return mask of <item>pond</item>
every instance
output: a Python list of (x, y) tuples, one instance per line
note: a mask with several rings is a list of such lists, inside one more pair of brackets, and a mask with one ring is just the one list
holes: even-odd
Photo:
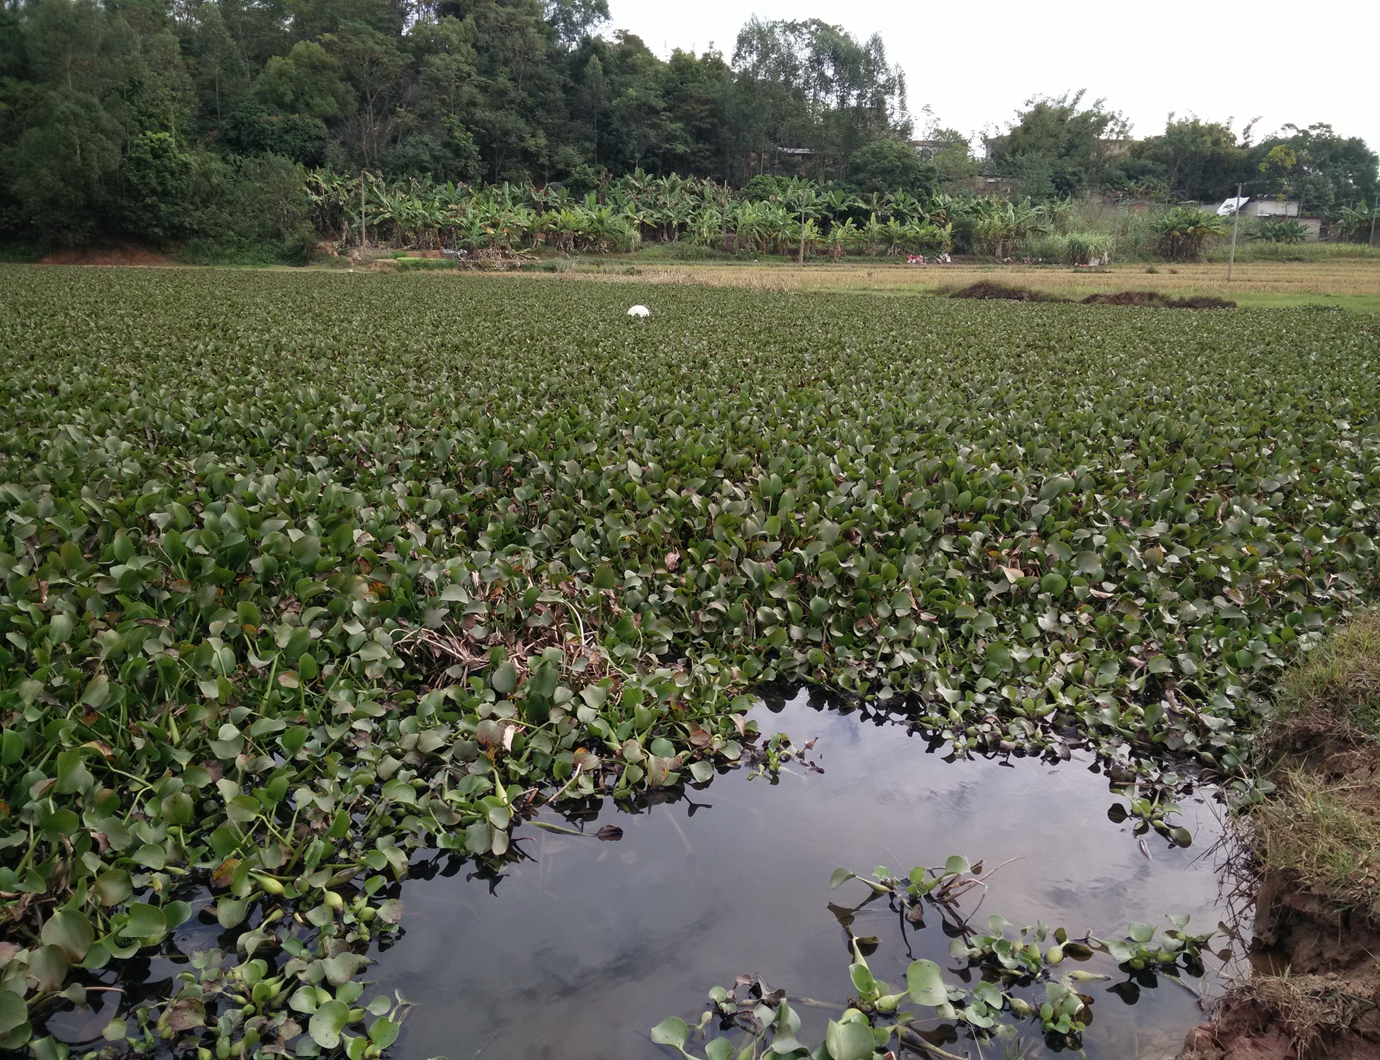
[[(830, 874), (841, 865), (867, 875), (880, 864), (903, 876), (913, 865), (939, 866), (953, 853), (1003, 867), (991, 877), (979, 914), (1001, 913), (1018, 927), (1042, 919), (1074, 936), (1123, 936), (1131, 919), (1166, 926), (1164, 915), (1190, 913), (1199, 933), (1233, 917), (1223, 885), (1222, 810), (1205, 788), (1178, 803), (1194, 844), (1186, 850), (1151, 832), (1142, 840), (1107, 814), (1114, 801), (1106, 777), (1078, 755), (1058, 765), (1027, 758), (946, 761), (899, 723), (834, 709), (802, 692), (753, 712), (764, 733), (786, 731), (797, 746), (816, 741), (806, 758), (823, 772), (791, 762), (776, 780), (736, 769), (676, 799), (626, 812), (607, 801), (580, 818), (541, 817), (590, 832), (578, 837), (523, 825), (521, 846), (533, 859), (509, 866), (498, 878), (476, 878), (469, 863), (434, 861), (403, 887), (405, 933), (370, 966), (369, 977), (416, 1003), (393, 1054), (400, 1059), (658, 1057), (647, 1030), (669, 1014), (697, 1023), (708, 989), (750, 972), (793, 997), (820, 999), (830, 1006), (799, 1005), (803, 1040), (817, 1041), (850, 993), (848, 938), (828, 904), (858, 905), (869, 893), (858, 880), (829, 891)], [(1128, 979), (1101, 953), (1084, 966), (1113, 980), (1087, 983), (1095, 1019), (1082, 1038), (1091, 1058), (1173, 1057), (1190, 1027), (1204, 1019), (1199, 998), (1220, 990), (1240, 951), (1219, 934), (1201, 979), (1160, 980), (1157, 989), (1111, 988)], [(870, 962), (874, 974), (897, 984), (913, 956), (953, 966), (939, 919), (902, 935), (898, 915), (878, 900), (857, 912), (853, 932), (880, 938)], [(617, 841), (601, 841), (592, 834), (606, 824), (623, 830)], [(966, 1038), (946, 1049), (978, 1055)], [(1029, 1029), (1033, 1056), (1045, 1049)]]

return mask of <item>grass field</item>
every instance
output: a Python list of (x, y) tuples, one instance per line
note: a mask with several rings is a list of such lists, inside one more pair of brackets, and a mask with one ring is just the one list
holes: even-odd
[[(0, 921), (4, 935), (0, 1049), (21, 1046), (102, 967), (174, 951), (171, 933), (201, 906), (239, 941), (240, 953), (175, 984), (161, 1011), (193, 1045), (255, 1052), (306, 1032), (328, 1053), (369, 1024), (354, 1060), (374, 1060), (397, 1034), (391, 1001), (359, 1007), (362, 953), (402, 915), (392, 886), (416, 849), (439, 848), (494, 868), (511, 858), (510, 827), (543, 798), (642, 798), (749, 759), (772, 769), (790, 748), (760, 740), (743, 718), (755, 682), (806, 679), (899, 712), (952, 753), (1067, 755), (1070, 741), (1099, 751), (1138, 792), (1138, 820), (1180, 841), (1163, 808), (1175, 789), (1165, 752), (1188, 752), (1250, 795), (1243, 740), (1277, 674), (1348, 610), (1373, 597), (1380, 504), (1380, 329), (1354, 314), (1282, 309), (1168, 313), (1134, 308), (890, 298), (720, 287), (730, 269), (615, 285), (472, 274), (64, 268), (0, 266), (0, 788)], [(731, 271), (814, 282), (829, 269)], [(292, 960), (271, 973), (250, 958), (279, 945)], [(933, 274), (875, 269), (900, 284)], [(624, 315), (633, 301), (652, 307), (646, 321)]]

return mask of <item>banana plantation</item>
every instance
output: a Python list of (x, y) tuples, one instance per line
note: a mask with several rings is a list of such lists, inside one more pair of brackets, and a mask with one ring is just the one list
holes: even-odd
[(318, 233), (343, 247), (367, 245), (463, 251), (472, 256), (502, 256), (539, 245), (567, 252), (604, 253), (630, 252), (645, 243), (678, 243), (733, 254), (780, 254), (802, 259), (819, 256), (940, 254), (956, 249), (1001, 257), (1013, 254), (1028, 238), (1054, 230), (1061, 206), (939, 194), (924, 202), (902, 191), (861, 195), (799, 179), (775, 181), (770, 190), (750, 187), (738, 191), (711, 180), (677, 176), (651, 177), (638, 170), (580, 198), (562, 186), (500, 185), (481, 188), (417, 178), (389, 182), (368, 174), (351, 178), (320, 171), (309, 176), (307, 188)]

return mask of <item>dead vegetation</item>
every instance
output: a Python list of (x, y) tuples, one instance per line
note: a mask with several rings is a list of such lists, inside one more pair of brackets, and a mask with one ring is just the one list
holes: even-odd
[(1236, 308), (1236, 302), (1212, 296), (1193, 296), (1182, 298), (1174, 298), (1157, 291), (1143, 291), (1097, 292), (1080, 299), (1063, 298), (1046, 291), (982, 281), (952, 292), (950, 297), (964, 299), (998, 300), (1028, 302), (1075, 302), (1086, 305), (1103, 305), (1193, 309)]

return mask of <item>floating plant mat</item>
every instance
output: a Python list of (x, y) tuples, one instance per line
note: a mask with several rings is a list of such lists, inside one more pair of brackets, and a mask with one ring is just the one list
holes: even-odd
[[(958, 755), (1018, 747), (1058, 758), (1096, 749), (1121, 776), (1154, 788), (1169, 755), (1194, 755), (1238, 801), (1257, 799), (1244, 739), (1281, 668), (1375, 591), (1380, 403), (1374, 330), (1346, 314), (1251, 311), (1146, 318), (1140, 310), (632, 288), (423, 276), (0, 271), (0, 1015), (0, 1047), (66, 1060), (44, 1032), (50, 1014), (125, 982), (201, 915), (207, 886), (233, 949), (106, 1027), (115, 1054), (205, 1049), (221, 1060), (278, 1055), (381, 1060), (403, 1011), (360, 990), (361, 961), (403, 914), (391, 890), (428, 848), (503, 872), (513, 831), (550, 797), (650, 799), (759, 753), (740, 716), (756, 683), (804, 679), (906, 712)], [(955, 849), (896, 851), (898, 871)], [(1042, 816), (1051, 849), (1066, 849), (1068, 825)], [(651, 306), (650, 318), (626, 317), (632, 298)], [(777, 867), (749, 850), (758, 877)]]
[[(582, 819), (537, 818), (587, 832), (579, 837), (523, 825), (516, 840), (535, 860), (509, 865), (498, 878), (477, 878), (468, 864), (433, 862), (434, 876), (403, 883), (403, 935), (366, 974), (415, 1003), (394, 1053), (400, 1058), (656, 1057), (646, 1030), (667, 1014), (697, 1022), (709, 988), (750, 972), (791, 995), (831, 1002), (827, 1008), (799, 1005), (802, 1041), (817, 1042), (850, 994), (848, 938), (829, 906), (857, 906), (869, 892), (856, 880), (830, 892), (830, 875), (842, 865), (866, 874), (879, 863), (902, 875), (914, 864), (941, 864), (955, 851), (992, 867), (1016, 857), (991, 878), (975, 923), (999, 912), (1018, 927), (1042, 919), (1075, 935), (1121, 936), (1132, 919), (1170, 926), (1163, 914), (1192, 914), (1192, 929), (1203, 933), (1231, 915), (1220, 895), (1219, 819), (1207, 792), (1182, 800), (1179, 821), (1194, 833), (1192, 848), (1179, 848), (1152, 832), (1146, 836), (1148, 859), (1128, 823), (1112, 823), (1107, 778), (1076, 759), (1055, 767), (1033, 759), (944, 761), (899, 725), (811, 706), (803, 692), (777, 713), (755, 712), (763, 731), (785, 730), (797, 744), (818, 740), (807, 756), (823, 773), (788, 762), (776, 783), (742, 768), (630, 815), (608, 801)], [(1109, 991), (1130, 978), (1102, 954), (1076, 967), (1113, 977), (1082, 985), (1095, 1002), (1084, 1042), (1089, 1057), (1171, 1057), (1202, 1014), (1195, 995), (1161, 977), (1157, 989)], [(901, 984), (912, 954), (952, 968), (948, 937), (932, 912), (924, 929), (907, 927), (908, 955), (895, 913), (879, 900), (857, 912), (853, 932), (880, 940), (869, 962), (878, 978)], [(1222, 960), (1204, 951), (1206, 976), (1183, 981), (1208, 993), (1221, 983)], [(621, 829), (621, 839), (601, 841), (594, 834), (606, 825)], [(1024, 1029), (1041, 1054), (1037, 1023)], [(1232, 945), (1219, 933), (1211, 949)]]

